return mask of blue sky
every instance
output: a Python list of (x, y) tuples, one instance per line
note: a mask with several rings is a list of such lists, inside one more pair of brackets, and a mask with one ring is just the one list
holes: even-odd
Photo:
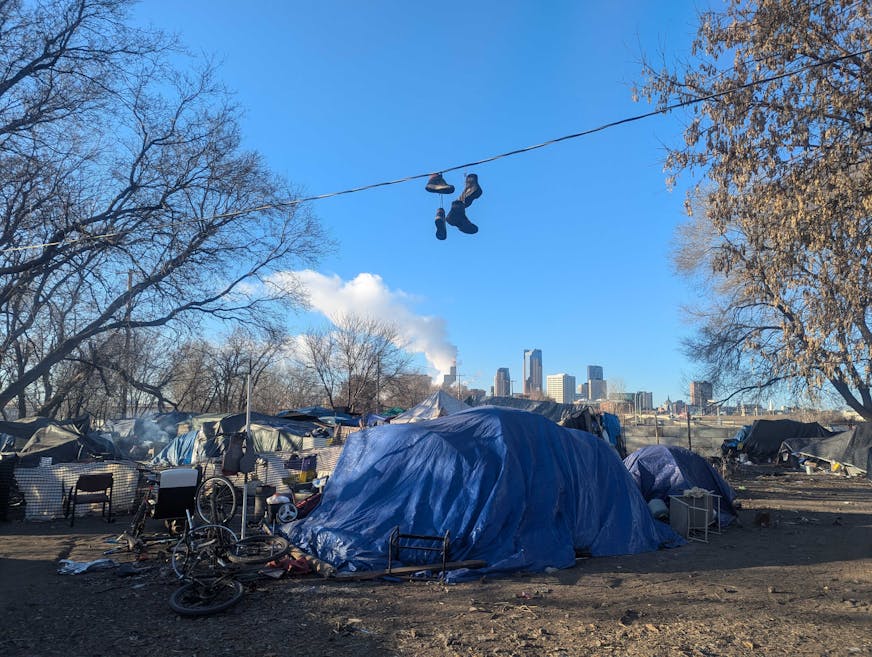
[[(664, 51), (670, 59), (687, 56), (700, 4), (688, 2), (550, 0), (546, 2), (251, 2), (244, 5), (226, 0), (148, 0), (135, 8), (134, 19), (177, 34), (191, 50), (213, 56), (221, 63), (219, 75), (244, 110), (245, 145), (261, 152), (274, 170), (298, 185), (304, 195), (315, 195), (450, 168), (646, 112), (652, 107), (632, 101), (631, 84), (640, 80), (639, 57)], [(484, 193), (466, 212), (480, 233), (467, 236), (450, 227), (446, 241), (437, 241), (433, 220), (441, 198), (425, 191), (423, 179), (315, 202), (312, 208), (339, 245), (306, 278), (313, 288), (313, 312), (289, 317), (292, 331), (303, 331), (331, 310), (373, 308), (407, 327), (423, 369), (434, 375), (456, 351), (461, 382), (489, 390), (498, 367), (507, 367), (520, 389), (523, 349), (542, 349), (544, 374), (566, 372), (583, 381), (588, 363), (602, 365), (606, 378), (628, 391), (653, 391), (655, 403), (686, 397), (695, 368), (681, 353), (680, 339), (689, 332), (680, 306), (694, 302), (694, 290), (674, 275), (669, 256), (676, 228), (683, 220), (683, 185), (668, 192), (662, 168), (664, 145), (681, 139), (681, 115), (655, 117), (475, 167)], [(464, 170), (445, 174), (458, 191), (444, 199), (447, 208), (463, 186)]]

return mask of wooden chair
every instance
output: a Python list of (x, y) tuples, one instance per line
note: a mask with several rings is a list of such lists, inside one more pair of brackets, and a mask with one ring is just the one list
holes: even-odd
[(75, 485), (70, 488), (67, 499), (70, 516), (70, 527), (74, 525), (76, 505), (89, 505), (98, 503), (102, 504), (101, 514), (108, 522), (112, 522), (112, 503), (113, 473), (98, 473), (80, 475)]

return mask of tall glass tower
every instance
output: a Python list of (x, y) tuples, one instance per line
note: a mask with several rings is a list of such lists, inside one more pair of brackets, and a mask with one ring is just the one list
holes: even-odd
[(540, 349), (524, 350), (524, 373), (523, 390), (524, 394), (531, 395), (535, 393), (541, 394), (543, 391), (542, 353)]
[(499, 397), (507, 397), (511, 396), (511, 382), (508, 368), (499, 368), (496, 373), (494, 381), (494, 396)]

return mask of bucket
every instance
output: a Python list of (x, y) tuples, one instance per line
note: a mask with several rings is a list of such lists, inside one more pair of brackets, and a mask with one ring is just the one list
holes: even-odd
[(806, 474), (813, 474), (815, 469), (814, 465), (807, 463), (804, 466)]

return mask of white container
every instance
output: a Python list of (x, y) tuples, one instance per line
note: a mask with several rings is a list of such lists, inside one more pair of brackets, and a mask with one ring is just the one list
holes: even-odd
[(806, 463), (804, 466), (806, 474), (810, 475), (814, 473), (815, 469), (813, 465)]

